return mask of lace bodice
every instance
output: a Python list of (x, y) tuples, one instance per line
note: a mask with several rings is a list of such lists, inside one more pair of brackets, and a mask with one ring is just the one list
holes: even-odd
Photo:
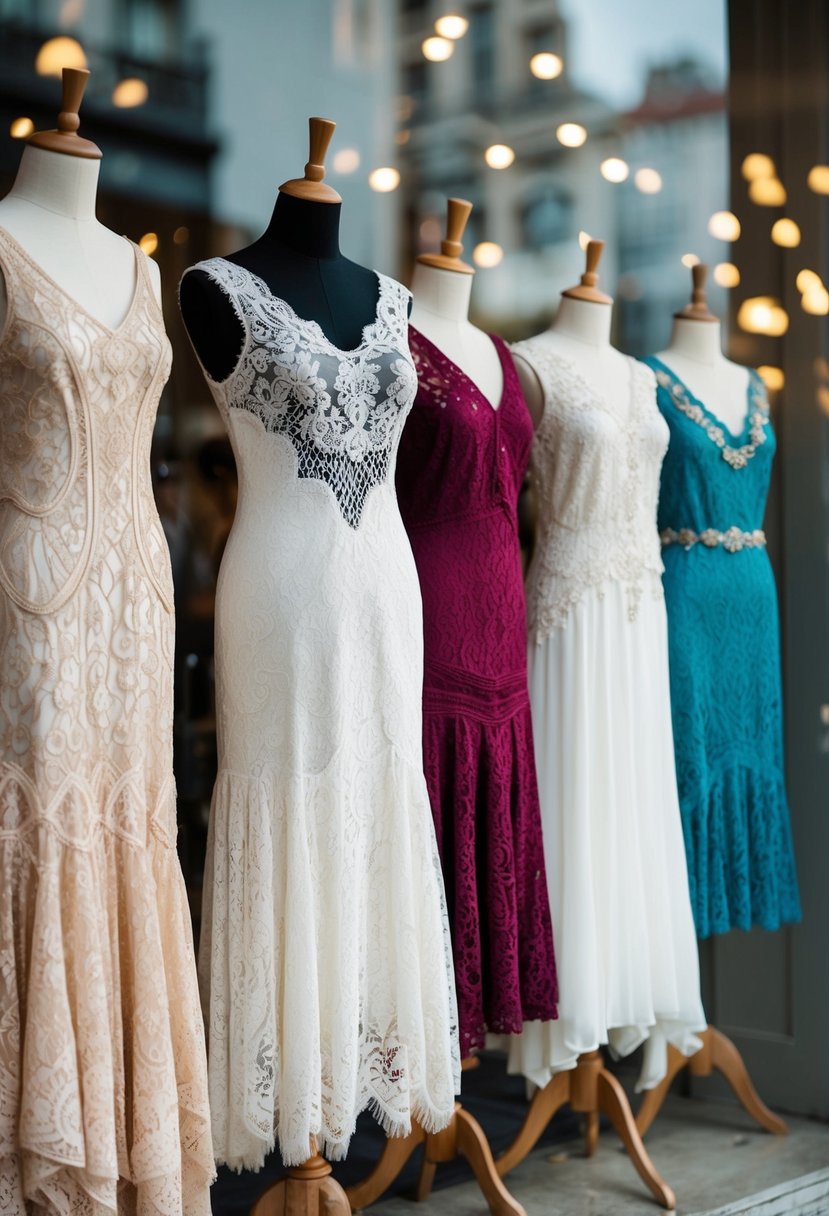
[(317, 323), (299, 317), (287, 302), (274, 295), (258, 275), (218, 256), (197, 264), (226, 292), (246, 334), (236, 367), (221, 384), (206, 377), (232, 436), (231, 410), (244, 410), (258, 418), (266, 432), (285, 435), (295, 451), (297, 478), (321, 481), (332, 490), (344, 519), (354, 529), (358, 528), (370, 490), (388, 481), (402, 428), (416, 392), (416, 375), (409, 355), (406, 332), (409, 292), (394, 280), (380, 274), (376, 318), (364, 328), (361, 343), (351, 351), (343, 351), (329, 341)]
[(534, 368), (544, 389), (544, 412), (534, 442), (530, 469), (538, 500), (538, 530), (527, 590), (530, 635), (539, 641), (564, 624), (569, 611), (590, 587), (600, 591), (611, 582), (621, 583), (627, 591), (628, 616), (636, 618), (638, 602), (646, 586), (653, 595), (660, 595), (662, 565), (656, 519), (659, 472), (668, 442), (668, 429), (656, 405), (654, 377), (650, 369), (632, 359), (628, 360), (628, 378), (613, 401), (602, 399), (571, 363), (560, 356), (546, 334), (518, 344), (514, 349)]

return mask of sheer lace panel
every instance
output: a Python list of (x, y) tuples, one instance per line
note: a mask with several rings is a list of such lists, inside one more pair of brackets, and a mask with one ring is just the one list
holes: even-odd
[(376, 319), (364, 328), (362, 340), (353, 351), (342, 351), (328, 340), (317, 323), (300, 318), (288, 303), (273, 295), (263, 280), (248, 270), (220, 257), (197, 264), (227, 293), (246, 333), (237, 367), (223, 383), (210, 385), (221, 409), (243, 409), (257, 416), (267, 432), (287, 436), (296, 454), (298, 477), (325, 482), (335, 495), (343, 518), (354, 529), (358, 528), (370, 490), (388, 480), (402, 427), (418, 386), (407, 343), (407, 290), (393, 280), (378, 274), (379, 290)]

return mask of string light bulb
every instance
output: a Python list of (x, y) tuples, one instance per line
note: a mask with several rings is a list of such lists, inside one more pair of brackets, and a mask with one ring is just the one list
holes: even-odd
[(423, 40), (421, 47), (424, 57), (431, 62), (444, 62), (450, 58), (454, 52), (454, 42), (448, 38), (437, 36), (431, 36)]
[(646, 194), (655, 194), (661, 191), (663, 183), (662, 178), (658, 171), (649, 167), (643, 167), (636, 171), (634, 178), (634, 184), (639, 191)]
[(531, 57), (529, 65), (532, 73), (536, 78), (544, 80), (551, 80), (560, 76), (563, 71), (563, 61), (559, 55), (551, 52), (539, 52)]
[(39, 49), (35, 62), (35, 69), (38, 75), (61, 77), (63, 68), (87, 69), (87, 57), (81, 45), (76, 39), (66, 36), (57, 36), (46, 41)]
[(711, 214), (708, 223), (708, 232), (717, 239), (730, 242), (735, 241), (740, 237), (741, 227), (739, 220), (731, 211), (722, 210)]
[(600, 171), (605, 180), (617, 184), (623, 182), (628, 178), (630, 170), (627, 162), (620, 158), (616, 157), (605, 158), (600, 165)]
[(400, 180), (400, 173), (396, 168), (387, 166), (374, 169), (369, 175), (368, 181), (371, 189), (376, 192), (381, 193), (388, 193), (394, 191), (399, 186)]
[(437, 34), (443, 38), (453, 41), (460, 39), (465, 35), (469, 27), (469, 21), (461, 15), (456, 13), (447, 13), (436, 19), (434, 27)]
[(484, 157), (487, 165), (491, 168), (501, 170), (505, 169), (511, 166), (515, 159), (515, 152), (510, 146), (502, 144), (492, 144), (485, 150)]
[(751, 153), (744, 158), (741, 168), (742, 176), (749, 182), (759, 179), (776, 177), (776, 169), (774, 161), (768, 155), (760, 153)]
[(493, 268), (502, 262), (504, 254), (503, 248), (498, 244), (494, 242), (485, 241), (476, 245), (472, 253), (473, 261), (479, 266), (483, 268)]
[(713, 274), (713, 278), (718, 285), (727, 288), (732, 288), (738, 286), (741, 280), (740, 272), (738, 268), (734, 263), (728, 262), (723, 262), (718, 264), (714, 267)]
[(561, 144), (566, 147), (574, 148), (582, 146), (586, 141), (588, 136), (585, 127), (580, 124), (571, 122), (567, 122), (559, 125), (556, 129), (556, 137)]
[(771, 240), (779, 246), (787, 248), (796, 248), (801, 242), (801, 231), (796, 222), (788, 218), (780, 218), (773, 225), (771, 231)]

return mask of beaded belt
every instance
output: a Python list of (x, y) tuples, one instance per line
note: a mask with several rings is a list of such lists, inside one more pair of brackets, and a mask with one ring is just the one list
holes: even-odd
[(724, 532), (711, 528), (698, 533), (686, 527), (678, 531), (668, 528), (659, 533), (663, 548), (672, 544), (679, 544), (688, 549), (699, 543), (708, 548), (723, 547), (728, 552), (732, 553), (747, 549), (754, 549), (766, 547), (765, 533), (761, 530), (746, 532), (736, 527), (731, 527)]

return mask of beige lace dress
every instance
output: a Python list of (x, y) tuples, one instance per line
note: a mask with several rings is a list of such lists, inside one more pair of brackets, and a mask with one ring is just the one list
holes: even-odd
[(91, 316), (40, 269), (1, 228), (0, 256), (8, 297), (8, 317), (0, 342), (0, 1212), (58, 1212), (84, 1216), (120, 1210), (151, 1216), (209, 1212), (208, 1188), (213, 1173), (203, 1034), (186, 897), (175, 849), (176, 817), (172, 762), (172, 694), (173, 608), (169, 557), (150, 488), (149, 451), (158, 398), (170, 368), (170, 350), (143, 256), (136, 248), (136, 287), (128, 315), (114, 331)]

